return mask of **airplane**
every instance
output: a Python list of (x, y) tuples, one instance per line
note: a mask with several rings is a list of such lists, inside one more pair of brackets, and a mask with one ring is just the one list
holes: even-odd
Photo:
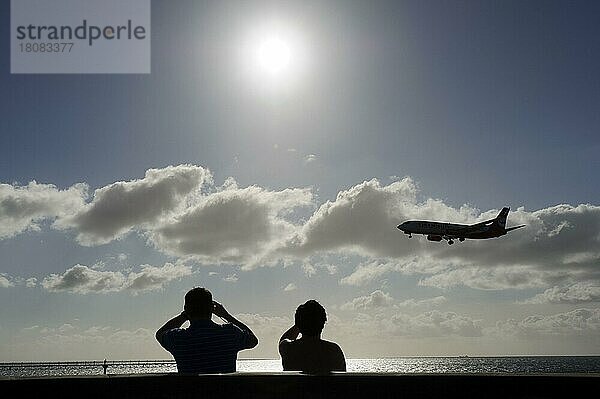
[(510, 208), (505, 206), (500, 212), (496, 218), (470, 225), (428, 221), (422, 220), (413, 220), (404, 222), (396, 227), (412, 238), (412, 234), (422, 234), (427, 236), (427, 240), (439, 242), (443, 239), (447, 241), (449, 245), (453, 245), (455, 238), (462, 242), (466, 239), (484, 239), (500, 237), (506, 234), (510, 231), (525, 227), (525, 225), (522, 225), (506, 228), (506, 221)]

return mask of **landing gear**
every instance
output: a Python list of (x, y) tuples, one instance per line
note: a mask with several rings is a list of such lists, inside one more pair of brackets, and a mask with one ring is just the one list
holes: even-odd
[(450, 239), (449, 241), (448, 239), (448, 244), (451, 245), (455, 242), (454, 241)]
[(412, 234), (409, 233), (408, 236), (408, 238), (412, 238)]
[(466, 239), (462, 237), (458, 239), (460, 240), (458, 241), (462, 242)]

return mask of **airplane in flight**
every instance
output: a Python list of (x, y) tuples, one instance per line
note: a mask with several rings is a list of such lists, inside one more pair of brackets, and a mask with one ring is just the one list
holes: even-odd
[(513, 230), (525, 227), (524, 225), (506, 228), (506, 222), (510, 207), (504, 207), (500, 212), (496, 218), (470, 225), (420, 220), (406, 221), (396, 227), (412, 238), (412, 234), (421, 234), (426, 235), (428, 240), (438, 242), (443, 239), (447, 241), (449, 245), (453, 245), (455, 238), (461, 242), (467, 239), (483, 239), (499, 237), (504, 235)]

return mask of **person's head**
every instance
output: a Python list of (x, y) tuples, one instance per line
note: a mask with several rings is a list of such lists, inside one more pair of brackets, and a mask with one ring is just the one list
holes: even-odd
[(309, 300), (298, 307), (295, 313), (295, 324), (300, 331), (303, 337), (308, 336), (312, 337), (320, 335), (327, 319), (325, 309), (316, 300)]
[(189, 319), (210, 319), (212, 315), (213, 305), (212, 295), (210, 291), (205, 288), (199, 287), (195, 287), (186, 293), (185, 300), (184, 309)]

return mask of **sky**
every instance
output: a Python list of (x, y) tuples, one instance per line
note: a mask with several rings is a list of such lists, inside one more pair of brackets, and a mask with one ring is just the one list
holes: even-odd
[[(600, 341), (600, 134), (600, 53), (599, 2), (590, 1), (225, 1), (213, 2), (152, 0), (151, 74), (10, 74), (10, 1), (0, 1), (0, 242), (0, 361), (167, 359), (171, 356), (154, 341), (154, 332), (169, 318), (181, 312), (186, 291), (195, 286), (206, 286), (223, 305), (252, 328), (261, 341), (257, 348), (239, 353), (241, 358), (277, 358), (277, 339), (292, 324), (295, 307), (311, 298), (323, 303), (329, 316), (322, 337), (339, 343), (347, 358), (410, 356), (599, 355)], [(416, 236), (410, 240), (394, 227), (408, 218), (470, 223), (493, 218), (503, 206), (511, 206), (507, 226), (528, 225), (503, 237), (447, 245)]]

